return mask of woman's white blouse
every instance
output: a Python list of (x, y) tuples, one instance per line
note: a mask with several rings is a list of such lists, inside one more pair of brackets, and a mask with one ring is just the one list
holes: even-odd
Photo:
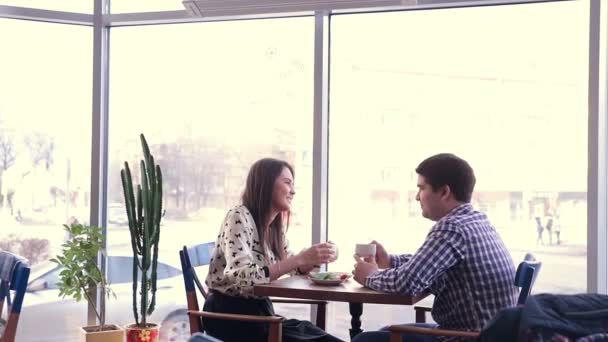
[[(270, 282), (267, 266), (278, 261), (267, 245), (266, 250), (267, 259), (261, 250), (260, 241), (255, 222), (249, 211), (245, 206), (241, 205), (233, 208), (227, 213), (217, 238), (210, 262), (208, 274), (205, 283), (211, 289), (233, 296), (253, 297), (253, 284), (264, 284)], [(285, 243), (284, 249), (286, 256), (292, 256), (287, 239), (283, 235)]]

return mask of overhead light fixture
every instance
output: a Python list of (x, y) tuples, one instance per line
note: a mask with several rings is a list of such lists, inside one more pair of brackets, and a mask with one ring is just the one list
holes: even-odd
[(388, 10), (445, 8), (515, 4), (536, 3), (551, 1), (570, 1), (568, 0), (183, 0), (182, 2), (185, 7), (192, 15), (209, 18), (216, 17), (255, 17), (301, 15), (312, 14), (316, 12), (325, 12), (330, 14)]
[(357, 9), (375, 8), (382, 7), (403, 7), (417, 5), (419, 0), (183, 0), (182, 3), (191, 14), (204, 17), (239, 16), (267, 14), (294, 13), (325, 11)]

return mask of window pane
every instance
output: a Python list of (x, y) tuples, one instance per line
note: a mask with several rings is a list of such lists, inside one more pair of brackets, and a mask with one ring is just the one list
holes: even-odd
[(186, 10), (181, 0), (172, 1), (162, 0), (111, 0), (111, 5), (110, 9), (112, 13), (121, 13), (142, 12), (165, 11)]
[[(133, 168), (141, 157), (138, 134), (144, 132), (157, 161), (162, 166), (164, 181), (164, 205), (166, 213), (162, 222), (159, 261), (179, 269), (178, 250), (185, 245), (191, 246), (215, 240), (227, 210), (239, 203), (248, 169), (256, 159), (270, 156), (284, 159), (294, 164), (296, 188), (288, 237), (295, 252), (310, 244), (312, 168), (310, 153), (312, 146), (312, 97), (314, 20), (310, 18), (136, 27), (113, 29), (111, 59), (109, 208), (124, 207), (119, 172), (125, 159)], [(186, 316), (182, 315), (179, 322), (174, 314), (186, 308), (182, 277), (169, 269), (167, 279), (158, 280), (165, 285), (159, 293), (159, 305), (151, 320), (165, 323), (162, 337), (165, 341), (179, 333)], [(130, 250), (129, 234), (123, 219), (124, 209), (121, 217), (119, 210), (109, 225), (109, 254), (122, 254)], [(134, 321), (129, 310), (132, 298), (130, 291), (118, 295), (120, 305), (128, 309), (116, 311), (110, 305), (108, 315), (111, 320), (122, 324)], [(207, 270), (198, 270), (203, 279)]]
[[(356, 243), (379, 240), (393, 253), (413, 253), (422, 243), (433, 222), (422, 219), (419, 204), (415, 199), (417, 175), (414, 170), (424, 158), (442, 152), (452, 152), (468, 160), (474, 169), (478, 180), (472, 205), (488, 214), (517, 262), (530, 250), (544, 263), (534, 290), (563, 293), (584, 292), (586, 288), (586, 236), (588, 5), (583, 2), (560, 2), (543, 4), (338, 16), (332, 19), (332, 34), (329, 211), (329, 237), (344, 249), (342, 255), (352, 255)], [(343, 257), (333, 269), (342, 271), (352, 270), (352, 260)], [(536, 215), (541, 219), (543, 241), (537, 241)], [(552, 228), (547, 228), (551, 212), (553, 216)]]
[[(132, 285), (133, 276), (132, 269), (132, 265), (133, 257), (129, 256), (110, 256), (107, 260), (107, 278), (109, 283), (116, 284), (128, 283)], [(159, 262), (157, 268), (157, 279), (159, 280), (182, 275), (181, 274), (181, 270), (163, 263)], [(138, 270), (138, 278), (141, 278), (141, 271)]]
[(45, 281), (46, 285), (45, 288), (48, 289), (58, 289), (58, 285), (61, 281), (59, 272), (60, 273), (61, 269), (58, 267), (41, 278)]
[(93, 7), (94, 1), (72, 0), (55, 0), (51, 1), (45, 0), (0, 0), (0, 5), (26, 7), (49, 10), (63, 11), (81, 13), (93, 13)]
[[(85, 223), (89, 220), (91, 130), (91, 100), (92, 30), (86, 27), (61, 25), (2, 19), (0, 23), (0, 42), (3, 52), (0, 56), (0, 152), (0, 215), (2, 222), (0, 233), (0, 249), (12, 251), (28, 258), (33, 267), (29, 283), (35, 281), (53, 269), (55, 265), (47, 260), (58, 253), (65, 236), (62, 225), (75, 220)], [(53, 277), (48, 279), (47, 288), (27, 293), (19, 324), (17, 337), (19, 341), (78, 341), (78, 326), (86, 321), (86, 304), (60, 299)]]

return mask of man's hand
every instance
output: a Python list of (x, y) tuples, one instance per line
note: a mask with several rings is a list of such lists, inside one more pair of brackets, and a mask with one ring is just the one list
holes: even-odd
[(385, 249), (380, 243), (375, 240), (374, 240), (370, 243), (376, 245), (376, 254), (375, 259), (377, 264), (379, 268), (385, 269), (390, 267), (390, 257), (386, 250)]
[(360, 256), (354, 255), (354, 258), (356, 262), (354, 266), (353, 274), (356, 281), (362, 285), (365, 285), (365, 281), (368, 276), (374, 272), (378, 271), (378, 266), (374, 263), (364, 261)]

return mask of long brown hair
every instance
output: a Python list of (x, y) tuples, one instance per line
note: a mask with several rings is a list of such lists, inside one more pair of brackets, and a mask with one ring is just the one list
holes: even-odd
[(289, 216), (289, 211), (278, 214), (270, 224), (267, 232), (264, 228), (266, 219), (270, 213), (272, 206), (272, 196), (275, 182), (285, 167), (291, 172), (293, 177), (295, 177), (293, 167), (288, 163), (284, 161), (272, 158), (265, 158), (259, 160), (252, 165), (247, 176), (246, 185), (242, 198), (242, 203), (251, 213), (255, 222), (260, 240), (262, 251), (266, 256), (266, 245), (268, 245), (273, 254), (281, 260), (285, 258), (283, 231), (284, 222), (288, 226)]

